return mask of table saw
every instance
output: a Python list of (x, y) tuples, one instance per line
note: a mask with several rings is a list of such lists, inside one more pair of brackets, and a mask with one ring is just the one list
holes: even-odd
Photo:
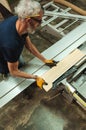
[[(45, 12), (45, 14), (43, 18), (43, 22), (41, 26), (42, 28), (41, 30), (48, 32), (55, 36), (60, 35), (61, 35), (62, 38), (50, 47), (41, 53), (48, 59), (52, 59), (50, 58), (60, 62), (56, 65), (59, 67), (60, 66), (60, 70), (65, 69), (65, 71), (62, 71), (61, 75), (53, 80), (52, 84), (49, 90), (52, 89), (58, 89), (58, 85), (61, 84), (65, 85), (64, 86), (62, 93), (63, 95), (71, 97), (71, 101), (74, 100), (76, 100), (85, 110), (86, 108), (86, 28), (86, 21), (85, 23), (86, 18), (85, 16), (81, 16), (77, 15), (77, 17), (75, 20), (75, 15), (72, 15), (70, 14), (71, 8), (63, 8), (59, 6), (52, 2), (48, 2), (45, 6), (44, 4), (45, 11), (50, 11), (55, 15), (48, 16), (49, 14), (49, 12)], [(9, 75), (8, 79), (0, 82), (0, 107), (2, 107), (6, 104), (16, 96), (23, 91), (28, 87), (34, 82), (32, 79), (28, 79), (13, 77)], [(28, 64), (28, 65), (21, 69), (23, 70), (23, 71), (37, 75), (49, 78), (58, 74), (56, 70), (54, 74), (52, 71), (52, 76), (50, 75), (47, 77), (46, 74), (51, 70), (53, 70), (53, 68), (49, 69), (51, 68), (48, 67), (38, 59), (37, 58), (33, 58)], [(63, 63), (61, 67), (61, 62), (65, 63), (63, 61), (72, 54), (74, 54), (73, 55), (75, 59), (72, 65), (70, 64), (66, 70), (66, 67)], [(61, 13), (61, 17), (59, 21), (59, 17), (56, 13), (57, 10), (59, 14), (60, 13)], [(63, 15), (67, 13), (68, 14), (66, 18)], [(78, 54), (80, 54), (79, 59), (77, 59)], [(52, 11), (49, 9), (53, 7), (53, 11)], [(69, 63), (71, 62), (70, 58), (69, 61), (66, 62)], [(43, 85), (43, 88), (46, 88), (46, 86), (44, 87)], [(70, 17), (70, 18), (68, 17), (69, 15)]]

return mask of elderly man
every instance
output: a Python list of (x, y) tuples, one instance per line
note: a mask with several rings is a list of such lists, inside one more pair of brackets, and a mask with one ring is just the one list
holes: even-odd
[(41, 87), (45, 82), (42, 78), (36, 75), (30, 74), (27, 73), (20, 70), (19, 69), (19, 58), (23, 49), (24, 46), (35, 56), (45, 63), (46, 64), (51, 66), (57, 64), (52, 60), (48, 60), (42, 55), (40, 53), (30, 40), (29, 33), (32, 34), (35, 32), (36, 28), (40, 25), (42, 20), (43, 12), (40, 5), (37, 1), (27, 0), (21, 0), (15, 8), (15, 14), (17, 14), (17, 16), (12, 16), (6, 19), (0, 23), (0, 72), (1, 74), (5, 74), (9, 73), (14, 76), (19, 77), (30, 79), (32, 79), (36, 80), (38, 86)]

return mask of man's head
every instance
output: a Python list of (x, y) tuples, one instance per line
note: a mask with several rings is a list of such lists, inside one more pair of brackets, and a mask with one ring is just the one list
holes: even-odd
[(28, 25), (27, 30), (29, 33), (33, 33), (37, 27), (38, 26), (41, 24), (43, 13), (43, 9), (42, 11), (41, 6), (39, 2), (32, 0), (20, 0), (20, 1), (16, 7), (15, 8), (15, 12), (18, 16), (20, 20), (21, 18), (21, 20), (26, 22)]
[(39, 2), (32, 0), (20, 0), (20, 1), (16, 7), (15, 8), (15, 12), (18, 16), (18, 17), (23, 19), (29, 16), (30, 17), (38, 15), (39, 11), (40, 13), (41, 7), (41, 6)]

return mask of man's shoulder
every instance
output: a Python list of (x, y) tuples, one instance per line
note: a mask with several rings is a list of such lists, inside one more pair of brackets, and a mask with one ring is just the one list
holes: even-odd
[(10, 42), (12, 38), (13, 39), (16, 34), (16, 29), (15, 24), (18, 17), (16, 16), (12, 16), (8, 18), (7, 19), (0, 23), (0, 31), (1, 29), (0, 34), (0, 42), (2, 42), (2, 43), (6, 41), (7, 42), (10, 38)]
[(6, 20), (10, 21), (11, 20), (17, 20), (18, 18), (18, 16), (11, 16), (8, 18), (4, 20)]
[(11, 16), (5, 19), (4, 21), (6, 21), (14, 19), (14, 20), (18, 19), (18, 16), (14, 15), (15, 16)]
[(15, 23), (18, 18), (18, 16), (9, 16), (11, 17), (7, 18), (4, 20), (0, 22), (0, 27), (6, 26), (10, 24)]

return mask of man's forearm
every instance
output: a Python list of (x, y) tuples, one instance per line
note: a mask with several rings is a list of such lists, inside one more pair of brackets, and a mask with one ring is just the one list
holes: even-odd
[(46, 58), (42, 55), (41, 54), (33, 44), (33, 48), (31, 49), (31, 53), (41, 60), (41, 61), (45, 62)]
[(29, 37), (27, 37), (26, 40), (26, 44), (25, 45), (28, 50), (34, 55), (42, 61), (45, 62), (46, 58), (42, 55), (41, 54), (38, 50), (32, 43), (33, 42), (31, 42)]
[(28, 74), (22, 71), (18, 70), (12, 70), (14, 71), (10, 72), (10, 74), (16, 77), (19, 77), (29, 79), (36, 79), (36, 76), (32, 74)]

